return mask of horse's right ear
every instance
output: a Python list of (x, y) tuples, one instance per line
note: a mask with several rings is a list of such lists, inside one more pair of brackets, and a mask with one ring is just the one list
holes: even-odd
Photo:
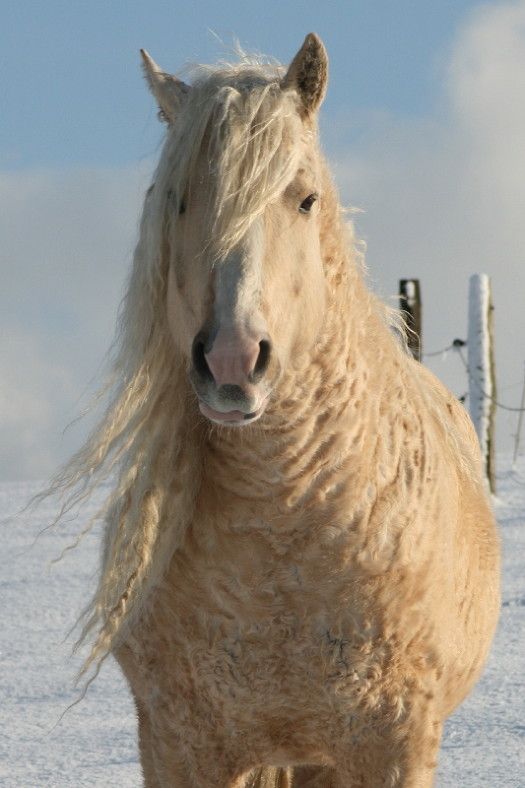
[(165, 73), (143, 48), (140, 51), (142, 57), (144, 70), (147, 81), (152, 92), (156, 99), (159, 106), (159, 117), (163, 120), (169, 123), (173, 123), (191, 88), (183, 82), (172, 75)]

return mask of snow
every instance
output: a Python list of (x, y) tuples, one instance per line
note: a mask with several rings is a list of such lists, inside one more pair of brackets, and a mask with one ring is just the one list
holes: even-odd
[[(34, 544), (35, 536), (53, 520), (54, 504), (48, 501), (35, 511), (12, 517), (39, 487), (26, 483), (0, 483), (0, 516), (2, 524), (0, 662), (0, 783), (4, 788), (83, 787), (91, 786), (129, 788), (142, 785), (137, 754), (135, 714), (127, 687), (115, 664), (106, 663), (86, 697), (59, 721), (60, 716), (79, 695), (71, 686), (81, 657), (70, 657), (71, 642), (62, 642), (95, 586), (100, 534), (96, 530), (84, 538), (82, 544), (49, 570), (49, 564), (76, 535), (79, 524), (74, 522), (44, 532)], [(525, 626), (525, 457), (521, 457), (517, 468), (510, 469), (510, 457), (499, 458), (497, 510), (504, 548), (503, 601), (500, 624), (487, 668), (479, 684), (465, 703), (447, 723), (436, 783), (437, 788), (464, 788), (525, 786), (525, 734), (524, 649), (519, 637)], [(96, 499), (89, 506), (95, 511)]]

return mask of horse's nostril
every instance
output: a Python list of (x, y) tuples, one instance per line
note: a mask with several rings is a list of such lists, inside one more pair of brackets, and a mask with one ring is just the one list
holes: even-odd
[(206, 360), (205, 355), (205, 345), (198, 334), (193, 343), (192, 350), (192, 361), (195, 370), (201, 378), (213, 380), (213, 376)]
[(259, 343), (259, 353), (252, 375), (253, 378), (261, 377), (267, 369), (269, 364), (271, 352), (271, 343), (267, 340), (261, 340)]

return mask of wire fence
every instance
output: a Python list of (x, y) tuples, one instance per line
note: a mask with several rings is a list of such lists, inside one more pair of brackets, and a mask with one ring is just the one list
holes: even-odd
[(469, 382), (473, 382), (480, 393), (483, 397), (492, 401), (496, 407), (509, 412), (521, 413), (525, 412), (525, 406), (515, 407), (504, 404), (483, 390), (475, 376), (471, 372), (467, 361), (463, 352), (463, 348), (467, 345), (467, 341), (456, 338), (450, 345), (440, 350), (421, 354), (423, 358), (443, 356), (448, 352), (452, 350), (457, 352), (467, 375)]
[[(467, 341), (457, 338), (447, 346), (440, 350), (424, 353), (422, 355), (422, 359), (436, 357), (440, 356), (445, 357), (449, 351), (455, 351), (460, 359), (466, 373), (469, 382), (469, 386), (473, 385), (482, 397), (492, 402), (496, 408), (509, 413), (515, 413), (519, 414), (517, 430), (514, 436), (514, 448), (513, 459), (515, 463), (519, 453), (522, 424), (525, 411), (525, 378), (522, 384), (522, 390), (521, 403), (519, 407), (509, 405), (503, 403), (483, 389), (476, 377), (471, 371), (463, 350), (467, 345)], [(470, 393), (466, 392), (457, 398), (465, 404)], [(517, 383), (507, 387), (503, 390), (506, 390), (517, 387), (521, 383)]]

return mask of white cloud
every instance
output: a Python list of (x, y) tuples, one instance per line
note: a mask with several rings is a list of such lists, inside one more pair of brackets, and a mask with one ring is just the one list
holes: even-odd
[(56, 455), (60, 450), (60, 433), (66, 422), (60, 424), (59, 419), (65, 417), (78, 394), (73, 367), (68, 368), (61, 356), (60, 345), (54, 349), (57, 357), (51, 352), (45, 337), (40, 340), (35, 334), (3, 328), (0, 350), (0, 400), (1, 428), (0, 479), (37, 477), (51, 470), (56, 463)]
[[(435, 112), (429, 117), (409, 119), (376, 114), (368, 119), (361, 143), (339, 154), (338, 179), (345, 199), (366, 211), (357, 218), (358, 228), (366, 238), (372, 279), (383, 294), (396, 293), (399, 277), (419, 276), (422, 281), (424, 308), (424, 340), (427, 351), (446, 346), (455, 336), (466, 336), (468, 277), (473, 272), (485, 272), (492, 276), (495, 306), (496, 362), (501, 401), (517, 404), (525, 359), (525, 247), (523, 231), (525, 204), (525, 93), (522, 82), (525, 71), (525, 2), (481, 6), (465, 20), (451, 47), (443, 77), (443, 94), (437, 99)], [(446, 363), (429, 360), (429, 364), (459, 395), (468, 387), (459, 359), (449, 358)], [(517, 417), (499, 412), (499, 446), (508, 446)]]
[[(2, 337), (0, 356), (0, 478), (7, 479), (45, 477), (79, 445), (79, 429), (63, 433), (64, 428), (81, 412), (90, 382), (97, 374), (113, 334), (116, 313), (135, 240), (141, 201), (148, 182), (150, 165), (119, 170), (36, 171), (0, 174), (0, 267), (1, 286), (0, 332)], [(81, 435), (85, 434), (89, 423), (80, 426)]]

